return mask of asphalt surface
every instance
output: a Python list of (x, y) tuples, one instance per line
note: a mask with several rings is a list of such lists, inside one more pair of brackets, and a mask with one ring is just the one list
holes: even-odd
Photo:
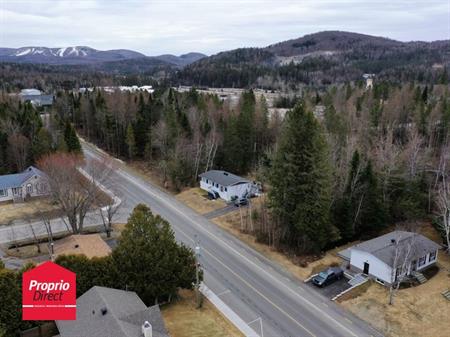
[(343, 278), (332, 283), (324, 287), (319, 287), (313, 284), (312, 280), (308, 281), (306, 284), (310, 287), (312, 291), (315, 291), (330, 299), (331, 299), (342, 292), (350, 288), (352, 286), (347, 282), (349, 281), (347, 278), (343, 277)]
[[(199, 244), (201, 248), (200, 261), (204, 269), (204, 283), (247, 323), (253, 328), (257, 335), (268, 337), (283, 336), (301, 337), (306, 336), (329, 337), (336, 336), (349, 337), (372, 336), (382, 336), (379, 332), (317, 292), (311, 290), (308, 285), (301, 282), (277, 264), (269, 260), (188, 207), (157, 187), (149, 183), (121, 162), (117, 160), (117, 168), (110, 177), (106, 187), (116, 193), (123, 201), (122, 210), (129, 211), (138, 203), (148, 204), (153, 212), (159, 214), (171, 224), (177, 239), (189, 246), (194, 247)], [(106, 155), (94, 147), (86, 144), (82, 146), (88, 160), (102, 160)]]

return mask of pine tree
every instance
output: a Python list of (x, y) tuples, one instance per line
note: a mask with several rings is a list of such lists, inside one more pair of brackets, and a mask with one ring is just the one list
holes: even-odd
[(121, 237), (118, 245), (112, 253), (113, 263), (120, 278), (120, 288), (126, 288), (135, 291), (142, 300), (148, 305), (155, 302), (158, 298), (165, 299), (175, 294), (179, 288), (186, 288), (191, 289), (195, 280), (195, 258), (192, 250), (182, 244), (178, 244), (168, 222), (157, 215), (153, 214), (147, 206), (141, 204), (136, 206), (129, 218)]
[(329, 220), (330, 210), (331, 179), (327, 145), (321, 127), (311, 112), (305, 112), (303, 103), (298, 103), (295, 108), (287, 113), (284, 127), (270, 174), (270, 181), (271, 189), (269, 193), (270, 204), (274, 215), (286, 232), (285, 241), (293, 247), (306, 251), (320, 251), (328, 243), (336, 238), (335, 231)]
[(64, 140), (66, 144), (68, 152), (72, 152), (81, 153), (81, 145), (78, 138), (76, 134), (76, 132), (72, 125), (68, 120), (65, 125), (64, 136)]
[(134, 132), (133, 127), (130, 123), (127, 128), (126, 135), (126, 143), (128, 147), (128, 155), (130, 159), (133, 159), (135, 157), (136, 153), (136, 144)]

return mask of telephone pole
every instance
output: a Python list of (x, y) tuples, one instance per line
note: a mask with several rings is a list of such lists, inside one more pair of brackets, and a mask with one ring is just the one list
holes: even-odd
[(196, 274), (195, 292), (196, 294), (196, 307), (197, 309), (201, 308), (203, 303), (203, 299), (202, 295), (200, 291), (200, 276), (201, 266), (200, 262), (201, 252), (200, 242), (197, 237), (197, 235), (195, 235), (196, 240), (195, 253)]

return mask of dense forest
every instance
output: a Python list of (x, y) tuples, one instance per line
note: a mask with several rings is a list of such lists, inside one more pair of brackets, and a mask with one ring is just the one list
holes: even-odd
[[(400, 85), (377, 81), (372, 89), (350, 84), (329, 87), (327, 91), (305, 90), (295, 106), (284, 118), (276, 112), (270, 114), (264, 96), (256, 96), (251, 90), (243, 93), (237, 104), (219, 100), (217, 96), (200, 94), (194, 89), (183, 94), (169, 88), (160, 88), (152, 94), (108, 93), (97, 91), (82, 94), (60, 93), (55, 103), (56, 120), (70, 121), (80, 134), (116, 156), (131, 160), (142, 161), (160, 173), (167, 186), (177, 189), (196, 184), (198, 174), (214, 167), (255, 178), (263, 182), (268, 192), (268, 201), (263, 214), (256, 215), (253, 231), (258, 238), (273, 245), (289, 247), (297, 251), (318, 251), (332, 244), (376, 235), (390, 224), (398, 222), (412, 222), (432, 216), (435, 211), (435, 197), (443, 171), (443, 163), (449, 159), (450, 107), (448, 100), (448, 87), (443, 85), (425, 86), (412, 83)], [(316, 105), (325, 107), (323, 115), (314, 114)]]
[(405, 43), (384, 38), (345, 32), (327, 31), (305, 36), (301, 38), (282, 42), (263, 48), (244, 48), (223, 52), (194, 62), (175, 74), (172, 81), (177, 84), (218, 87), (236, 87), (243, 88), (260, 87), (268, 89), (287, 89), (296, 90), (302, 85), (326, 86), (333, 84), (359, 80), (364, 73), (374, 74), (380, 79), (401, 83), (412, 81), (435, 83), (447, 83), (448, 73), (446, 66), (450, 61), (448, 57), (450, 48), (448, 41), (424, 42), (413, 42)]

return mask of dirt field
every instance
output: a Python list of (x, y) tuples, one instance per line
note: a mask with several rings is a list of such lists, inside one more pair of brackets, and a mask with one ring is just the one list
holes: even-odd
[(202, 309), (195, 309), (195, 296), (193, 291), (181, 290), (180, 294), (182, 297), (179, 301), (162, 307), (162, 313), (166, 326), (171, 337), (222, 337), (243, 336), (234, 326), (234, 325), (221, 315), (211, 303), (205, 299)]
[[(450, 301), (446, 300), (440, 293), (446, 289), (450, 288), (450, 257), (441, 251), (438, 255), (438, 264), (440, 272), (424, 284), (411, 288), (399, 290), (394, 300), (394, 305), (388, 305), (388, 289), (376, 283), (372, 282), (366, 291), (361, 293), (357, 297), (342, 301), (343, 306), (364, 320), (369, 322), (388, 336), (397, 337), (407, 336), (412, 337), (448, 337), (450, 310)], [(424, 226), (422, 234), (433, 239), (437, 239), (437, 234), (431, 226)]]
[(205, 214), (218, 209), (222, 208), (226, 206), (226, 204), (223, 200), (219, 199), (214, 200), (210, 200), (206, 198), (206, 192), (198, 188), (190, 188), (176, 195), (177, 199), (196, 211), (201, 214)]
[(303, 280), (325, 268), (331, 265), (339, 264), (343, 261), (337, 256), (337, 252), (357, 242), (354, 242), (329, 251), (323, 256), (310, 263), (305, 267), (301, 267), (296, 261), (296, 257), (292, 256), (290, 257), (262, 243), (256, 242), (255, 237), (252, 235), (243, 233), (240, 229), (241, 219), (239, 211), (236, 211), (214, 219), (212, 221), (244, 242), (270, 259), (281, 265), (301, 280)]
[(47, 214), (50, 213), (57, 213), (58, 209), (56, 205), (51, 204), (50, 199), (36, 199), (21, 203), (4, 203), (0, 204), (0, 224), (8, 224), (8, 222), (15, 220), (28, 220), (26, 219), (34, 220), (39, 218), (39, 211)]

